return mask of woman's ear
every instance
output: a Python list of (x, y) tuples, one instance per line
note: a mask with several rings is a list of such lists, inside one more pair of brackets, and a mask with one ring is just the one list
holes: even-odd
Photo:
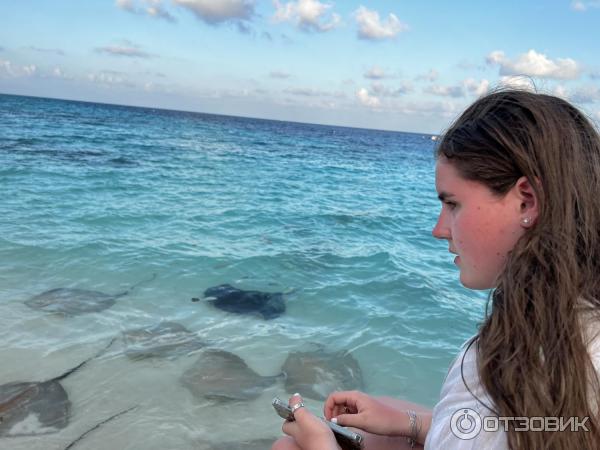
[(515, 185), (516, 193), (521, 202), (520, 208), (521, 224), (524, 228), (529, 228), (536, 223), (538, 216), (538, 201), (536, 193), (530, 181), (524, 176), (517, 180)]

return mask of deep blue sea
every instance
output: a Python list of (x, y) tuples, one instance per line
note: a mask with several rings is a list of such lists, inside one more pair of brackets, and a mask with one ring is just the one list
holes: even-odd
[[(123, 354), (122, 332), (167, 320), (180, 323), (216, 347), (240, 356), (252, 370), (264, 376), (279, 374), (288, 354), (315, 344), (332, 351), (349, 350), (361, 367), (367, 393), (399, 397), (433, 406), (450, 362), (482, 318), (486, 295), (462, 288), (447, 245), (430, 236), (440, 206), (434, 188), (433, 142), (430, 135), (367, 130), (100, 104), (0, 95), (0, 383), (49, 380), (98, 352), (114, 338), (118, 338), (108, 351), (62, 382), (72, 403), (69, 425), (59, 432), (33, 437), (0, 437), (0, 449), (62, 449), (101, 420), (134, 405), (138, 408), (100, 427), (77, 444), (75, 449), (207, 449), (205, 442), (231, 442), (279, 436), (281, 422), (269, 406), (272, 396), (289, 397), (282, 383), (274, 384), (253, 401), (221, 403), (196, 399), (180, 382), (181, 375), (195, 362), (195, 355), (132, 361)], [(227, 283), (242, 289), (285, 293), (287, 312), (273, 320), (221, 311), (205, 301), (191, 302), (209, 287)], [(70, 317), (30, 308), (23, 303), (33, 296), (54, 288), (77, 288), (115, 294), (153, 276), (106, 310)], [(317, 412), (321, 402), (307, 402)]]

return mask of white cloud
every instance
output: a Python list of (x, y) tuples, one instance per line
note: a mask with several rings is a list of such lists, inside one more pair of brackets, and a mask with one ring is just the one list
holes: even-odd
[(272, 71), (271, 71), (269, 75), (271, 78), (278, 79), (286, 79), (290, 78), (291, 75), (287, 72), (283, 71), (276, 70)]
[(41, 53), (52, 53), (60, 55), (60, 56), (64, 56), (65, 54), (63, 50), (59, 49), (41, 48), (33, 46), (29, 46), (28, 49)]
[(378, 66), (372, 66), (363, 76), (368, 79), (378, 80), (383, 79), (389, 77), (389, 75), (387, 75), (383, 69)]
[(381, 102), (379, 98), (375, 96), (370, 95), (366, 88), (361, 88), (356, 92), (356, 96), (362, 105), (375, 109), (381, 107)]
[(569, 98), (569, 94), (567, 88), (563, 85), (556, 85), (552, 90), (553, 95), (564, 99), (568, 99)]
[(596, 8), (600, 7), (600, 1), (585, 1), (575, 0), (571, 2), (571, 8), (576, 11), (581, 12), (583, 12), (591, 8)]
[(385, 22), (382, 22), (377, 11), (370, 10), (361, 5), (354, 13), (358, 26), (358, 37), (362, 39), (371, 40), (377, 40), (392, 39), (402, 32), (408, 30), (408, 26), (400, 21), (394, 13), (389, 14)]
[(116, 5), (120, 8), (134, 14), (144, 15), (148, 15), (152, 17), (159, 18), (172, 22), (175, 22), (175, 18), (167, 11), (164, 8), (162, 4), (162, 0), (116, 0)]
[(388, 86), (378, 81), (376, 81), (371, 84), (371, 91), (378, 97), (397, 97), (413, 92), (414, 88), (410, 82), (401, 82), (400, 84), (393, 87)]
[(425, 102), (422, 101), (418, 102), (413, 102), (404, 104), (396, 108), (396, 110), (405, 114), (422, 116), (423, 117), (431, 117), (440, 116), (448, 119), (455, 118), (457, 114), (462, 108), (461, 106), (457, 106), (455, 103), (447, 101), (441, 102)]
[(61, 67), (56, 66), (50, 73), (49, 76), (55, 78), (59, 78), (67, 80), (71, 80), (74, 78), (71, 76), (67, 75)]
[(580, 74), (581, 70), (576, 61), (569, 58), (558, 58), (554, 60), (548, 58), (545, 54), (539, 53), (532, 49), (512, 61), (501, 51), (494, 51), (490, 53), (486, 59), (488, 65), (500, 65), (500, 75), (510, 76), (513, 75), (523, 75), (543, 78), (560, 79), (572, 79), (577, 78)]
[(0, 59), (0, 76), (9, 77), (23, 77), (34, 76), (39, 73), (37, 66), (35, 64), (21, 65), (14, 65), (10, 60), (6, 60)]
[(41, 68), (34, 64), (16, 65), (8, 60), (4, 60), (0, 58), (0, 77), (21, 78), (27, 77), (44, 78), (58, 78), (66, 80), (72, 80), (74, 77), (66, 75), (61, 67), (57, 66), (51, 69)]
[(422, 80), (431, 82), (436, 81), (439, 77), (439, 73), (438, 71), (434, 69), (430, 69), (427, 73), (418, 75), (415, 79), (418, 81)]
[(116, 0), (116, 5), (120, 8), (131, 12), (135, 12), (135, 8), (133, 0)]
[(123, 73), (119, 72), (106, 70), (96, 73), (89, 73), (86, 78), (91, 82), (97, 84), (102, 85), (106, 87), (114, 86), (135, 87), (135, 84), (131, 82), (125, 77)]
[(174, 4), (187, 9), (194, 13), (198, 19), (210, 25), (214, 25), (226, 22), (233, 22), (238, 23), (245, 20), (250, 21), (254, 15), (255, 2), (251, 0), (172, 0)]
[(437, 96), (458, 98), (459, 97), (463, 97), (465, 94), (465, 88), (460, 85), (451, 86), (437, 85), (430, 85), (424, 89), (424, 92)]
[(500, 78), (498, 85), (502, 87), (508, 87), (533, 91), (535, 91), (536, 87), (533, 80), (529, 77), (525, 76), (504, 76)]
[(115, 56), (135, 58), (150, 58), (154, 56), (142, 50), (141, 50), (139, 46), (134, 44), (127, 40), (123, 40), (119, 45), (115, 45), (99, 47), (94, 50), (99, 53), (104, 53)]
[(577, 88), (569, 98), (574, 102), (580, 104), (588, 104), (598, 102), (600, 102), (600, 87), (593, 85), (588, 85)]
[(37, 66), (33, 64), (31, 64), (29, 65), (23, 66), (23, 70), (27, 76), (31, 76), (36, 74), (37, 72)]
[(293, 23), (299, 28), (305, 31), (315, 31), (324, 32), (329, 31), (337, 27), (341, 24), (341, 19), (339, 15), (333, 12), (329, 18), (326, 17), (328, 10), (334, 5), (319, 2), (318, 0), (300, 0), (289, 2), (283, 4), (278, 0), (273, 1), (276, 10), (273, 19), (277, 22), (289, 22)]
[(0, 59), (0, 75), (3, 75), (14, 76), (14, 69), (13, 69), (11, 61), (7, 60)]
[(463, 81), (463, 85), (467, 91), (478, 96), (482, 96), (488, 92), (490, 86), (490, 82), (486, 79), (479, 80), (479, 82), (472, 78), (468, 78)]
[(310, 88), (287, 88), (282, 92), (289, 94), (297, 96), (308, 97), (325, 97), (344, 98), (347, 96), (342, 92), (332, 92)]

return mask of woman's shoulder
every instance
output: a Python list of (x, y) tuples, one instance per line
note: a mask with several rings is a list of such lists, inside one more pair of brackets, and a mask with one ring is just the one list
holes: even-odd
[(476, 449), (480, 448), (493, 449), (507, 449), (506, 439), (502, 432), (483, 432), (480, 428), (474, 437), (461, 434), (461, 423), (473, 424), (475, 419), (480, 424), (484, 417), (494, 415), (489, 408), (491, 401), (481, 385), (477, 371), (477, 336), (473, 336), (465, 342), (457, 356), (451, 364), (441, 390), (440, 399), (434, 408), (431, 427), (426, 440), (425, 449), (432, 449), (444, 448), (456, 450)]

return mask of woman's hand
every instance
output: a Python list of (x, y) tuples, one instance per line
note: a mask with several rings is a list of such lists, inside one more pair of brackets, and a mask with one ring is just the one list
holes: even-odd
[(400, 410), (364, 393), (356, 391), (344, 391), (331, 394), (325, 402), (324, 411), (325, 417), (329, 420), (334, 419), (339, 425), (357, 428), (375, 434), (393, 436), (408, 436), (410, 432), (409, 419), (405, 410)]
[[(284, 433), (294, 438), (297, 445), (303, 450), (340, 450), (335, 438), (329, 427), (320, 419), (312, 414), (304, 407), (300, 407), (295, 410), (294, 415), (294, 421), (287, 421), (283, 424), (282, 429)], [(289, 403), (292, 407), (302, 402), (301, 395), (295, 394), (290, 398)]]

